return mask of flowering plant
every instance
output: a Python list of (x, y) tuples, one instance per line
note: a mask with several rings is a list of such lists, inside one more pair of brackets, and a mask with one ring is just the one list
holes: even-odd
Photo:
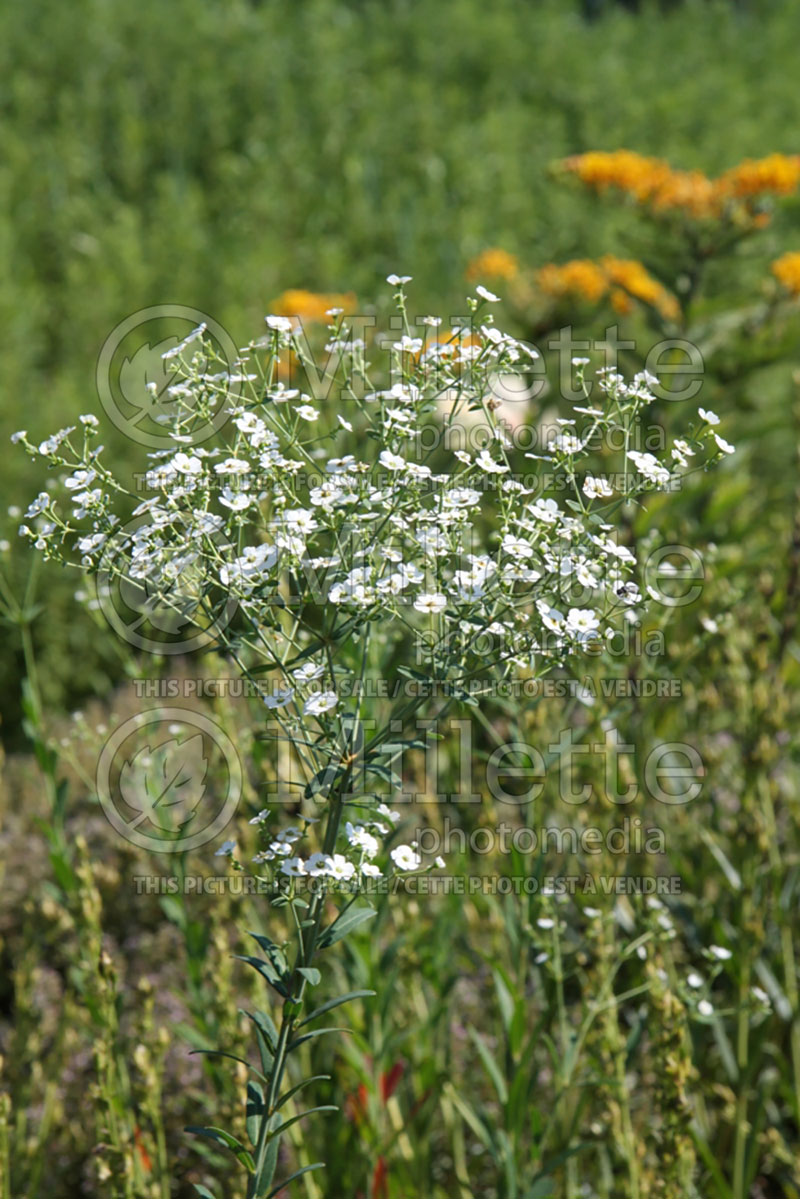
[[(175, 375), (169, 390), (168, 448), (154, 451), (141, 489), (116, 476), (95, 444), (99, 421), (90, 415), (37, 445), (22, 431), (13, 438), (60, 473), (67, 501), (43, 491), (28, 508), (22, 531), (46, 557), (78, 565), (110, 586), (121, 581), (147, 592), (148, 605), (189, 616), (259, 689), (273, 732), (286, 740), (302, 777), (298, 824), (278, 830), (266, 808), (252, 817), (262, 844), (248, 865), (231, 839), (217, 851), (271, 885), (271, 903), (288, 911), (292, 933), (281, 942), (253, 933), (261, 955), (247, 958), (276, 996), (280, 1014), (250, 1012), (261, 1060), (248, 1087), (248, 1145), (222, 1128), (194, 1129), (232, 1151), (249, 1173), (248, 1199), (269, 1199), (286, 1184), (274, 1185), (281, 1134), (300, 1115), (286, 1116), (286, 1104), (310, 1078), (283, 1088), (288, 1061), (299, 1046), (324, 1032), (316, 1019), (366, 991), (338, 995), (315, 1007), (311, 1002), (323, 953), (375, 914), (363, 898), (382, 877), (444, 866), (423, 861), (417, 842), (397, 843), (392, 799), (401, 781), (393, 768), (405, 747), (427, 744), (404, 733), (418, 712), (472, 702), (511, 670), (536, 678), (571, 656), (598, 648), (644, 602), (635, 550), (619, 540), (615, 516), (627, 505), (734, 450), (716, 430), (717, 416), (703, 410), (661, 458), (641, 448), (636, 432), (658, 381), (643, 372), (627, 383), (615, 370), (600, 371), (595, 385), (584, 377), (585, 360), (574, 361), (585, 399), (543, 436), (542, 452), (525, 456), (567, 480), (562, 502), (539, 492), (498, 418), (497, 380), (525, 379), (536, 351), (497, 328), (490, 310), (497, 297), (480, 285), (468, 300), (469, 318), (445, 330), (438, 318), (409, 319), (404, 278), (394, 277), (397, 333), (382, 338), (335, 309), (329, 313), (327, 363), (320, 373), (296, 320), (269, 315), (266, 335), (243, 348), (237, 362), (212, 370), (215, 351), (201, 326), (168, 356)], [(401, 701), (378, 702), (373, 683), (391, 673), (413, 679)], [(468, 450), (458, 431), (477, 412), (485, 419), (485, 445)], [(303, 364), (309, 392), (286, 386), (283, 365), (291, 357)], [(210, 449), (199, 438), (220, 413), (225, 420)], [(416, 642), (416, 670), (403, 663), (411, 637)]]

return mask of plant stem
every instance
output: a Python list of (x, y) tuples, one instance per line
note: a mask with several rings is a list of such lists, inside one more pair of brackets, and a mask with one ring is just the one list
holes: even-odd
[[(256, 1186), (269, 1143), (268, 1136), (285, 1069), (288, 1047), (295, 1029), (298, 1013), (298, 1003), (302, 996), (307, 980), (300, 975), (300, 987), (296, 997), (293, 989), (298, 978), (298, 969), (312, 966), (323, 912), (324, 891), (320, 890), (313, 895), (309, 910), (309, 926), (300, 935), (297, 953), (288, 984), (289, 994), (283, 1005), (282, 1016), (265, 1105), (260, 1124), (255, 1155), (256, 1172), (251, 1176), (247, 1199), (263, 1199)], [(344, 809), (344, 800), (349, 784), (351, 770), (349, 766), (340, 780), (335, 794), (331, 796), (323, 848), (324, 854), (331, 854), (335, 848)]]

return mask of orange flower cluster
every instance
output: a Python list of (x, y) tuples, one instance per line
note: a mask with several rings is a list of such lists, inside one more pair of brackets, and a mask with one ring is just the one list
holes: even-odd
[(270, 312), (275, 315), (297, 318), (302, 321), (326, 323), (330, 320), (327, 314), (330, 309), (339, 308), (346, 313), (354, 312), (357, 297), (352, 292), (344, 294), (332, 294), (316, 293), (301, 289), (289, 289), (281, 294), (270, 306)]
[(720, 177), (718, 185), (728, 190), (730, 194), (739, 197), (750, 197), (769, 192), (774, 194), (785, 195), (793, 193), (800, 182), (800, 155), (790, 156), (779, 154), (773, 154), (759, 160), (746, 160)]
[(485, 279), (499, 279), (512, 280), (518, 273), (518, 260), (514, 255), (501, 248), (488, 248), (482, 252), (469, 263), (466, 273), (466, 278), (471, 281), (481, 281)]
[(560, 265), (551, 263), (544, 266), (536, 273), (536, 282), (540, 290), (553, 297), (573, 296), (596, 303), (605, 295), (608, 289), (607, 277), (597, 262), (587, 259), (576, 259)]
[(623, 314), (632, 310), (632, 298), (656, 309), (665, 319), (677, 319), (680, 313), (678, 302), (637, 260), (624, 260), (608, 255), (600, 260), (578, 259), (560, 265), (548, 263), (536, 273), (536, 284), (541, 291), (554, 298), (572, 297), (596, 303), (608, 295), (615, 309)]
[(786, 253), (772, 263), (771, 268), (772, 273), (787, 291), (796, 297), (800, 295), (800, 252), (795, 251)]
[(746, 160), (716, 179), (711, 179), (699, 171), (676, 170), (663, 160), (644, 156), (627, 150), (612, 152), (590, 152), (563, 160), (561, 166), (567, 172), (575, 175), (587, 186), (599, 192), (614, 188), (632, 197), (636, 203), (647, 205), (655, 213), (680, 211), (696, 219), (717, 219), (729, 212), (741, 213), (741, 203), (768, 193), (783, 195), (792, 193), (800, 183), (800, 155), (789, 156), (774, 154), (759, 160)]

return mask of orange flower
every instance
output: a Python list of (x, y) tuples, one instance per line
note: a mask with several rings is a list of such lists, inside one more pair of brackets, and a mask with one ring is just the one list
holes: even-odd
[[(680, 308), (674, 296), (649, 274), (643, 265), (638, 260), (622, 260), (607, 255), (600, 261), (611, 283), (622, 289), (625, 293), (656, 309), (667, 319), (677, 319), (680, 314)], [(628, 309), (617, 309), (624, 311)]]
[(644, 157), (634, 152), (622, 149), (614, 152), (593, 151), (565, 159), (561, 165), (569, 172), (575, 173), (583, 183), (598, 190), (615, 187), (630, 194), (639, 202), (649, 199), (670, 173), (669, 165), (660, 159)]
[(541, 291), (556, 299), (572, 297), (592, 303), (597, 303), (608, 295), (615, 310), (625, 315), (632, 310), (631, 297), (653, 307), (668, 319), (677, 319), (681, 310), (675, 297), (650, 275), (642, 264), (635, 260), (621, 260), (609, 255), (598, 261), (583, 259), (573, 260), (564, 264), (547, 264), (536, 273), (536, 283)]
[(800, 155), (788, 156), (776, 153), (758, 160), (747, 159), (721, 176), (718, 182), (720, 188), (737, 197), (747, 198), (769, 192), (781, 195), (793, 194), (800, 182)]
[(795, 252), (786, 253), (771, 264), (771, 272), (788, 292), (795, 297), (800, 296), (800, 252)]
[(746, 160), (714, 180), (701, 172), (674, 169), (661, 159), (646, 157), (626, 149), (612, 152), (593, 151), (562, 160), (561, 169), (577, 176), (585, 185), (601, 192), (613, 187), (630, 196), (636, 203), (649, 206), (653, 213), (681, 212), (696, 220), (719, 219), (724, 216), (737, 220), (745, 219), (760, 227), (764, 224), (763, 216), (753, 213), (747, 201), (766, 193), (785, 195), (794, 192), (800, 183), (800, 156), (773, 154), (759, 160)]
[(471, 260), (467, 268), (466, 279), (479, 281), (492, 278), (510, 280), (516, 277), (518, 270), (518, 261), (515, 256), (501, 248), (488, 248)]
[(351, 292), (344, 294), (334, 294), (316, 293), (302, 289), (288, 289), (272, 302), (270, 308), (271, 314), (296, 318), (300, 321), (327, 323), (329, 319), (327, 314), (330, 309), (341, 308), (346, 313), (354, 312), (357, 297)]
[(575, 259), (561, 265), (547, 264), (536, 273), (536, 282), (541, 291), (557, 299), (567, 296), (573, 296), (596, 303), (607, 293), (607, 280), (604, 272), (597, 263), (587, 259)]

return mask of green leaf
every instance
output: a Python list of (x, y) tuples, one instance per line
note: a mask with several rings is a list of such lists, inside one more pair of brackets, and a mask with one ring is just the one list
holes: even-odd
[(302, 1119), (312, 1114), (325, 1111), (331, 1111), (335, 1112), (339, 1110), (338, 1106), (334, 1105), (320, 1105), (299, 1113), (285, 1121), (274, 1130), (270, 1135), (276, 1138), (292, 1125)]
[(242, 1011), (244, 1015), (253, 1023), (261, 1061), (263, 1074), (269, 1076), (272, 1069), (277, 1038), (275, 1027), (269, 1016), (261, 1012)]
[(317, 985), (321, 979), (321, 974), (318, 968), (310, 967), (298, 967), (297, 972), (312, 986)]
[(285, 999), (288, 995), (288, 991), (283, 983), (282, 978), (270, 961), (247, 955), (233, 955), (236, 959), (244, 962), (252, 967), (264, 977), (267, 982)]
[(321, 933), (318, 942), (318, 948), (326, 948), (342, 939), (355, 929), (376, 915), (375, 909), (368, 907), (349, 907), (338, 917), (336, 921)]
[(306, 1086), (315, 1081), (330, 1081), (331, 1075), (322, 1075), (316, 1075), (308, 1077), (292, 1087), (281, 1095), (277, 1100), (275, 1105), (276, 1110), (280, 1108), (293, 1096)]
[(333, 1032), (346, 1033), (350, 1033), (350, 1029), (339, 1027), (324, 1027), (326, 1028), (316, 1029), (295, 1038), (289, 1043), (287, 1052), (291, 1052), (305, 1042), (316, 1037), (328, 1034)]
[(446, 1094), (468, 1125), (489, 1151), (494, 1153), (494, 1146), (491, 1133), (485, 1124), (475, 1113), (452, 1084), (446, 1084), (445, 1089)]
[[(262, 1199), (266, 1194), (266, 1188), (272, 1183), (277, 1165), (278, 1153), (280, 1139), (269, 1132), (258, 1162), (255, 1175), (252, 1181), (252, 1199)], [(277, 1127), (280, 1116), (275, 1112), (268, 1120), (268, 1127), (273, 1130)]]
[(225, 1148), (229, 1149), (246, 1168), (252, 1172), (255, 1170), (255, 1163), (250, 1153), (239, 1140), (223, 1129), (213, 1126), (202, 1127), (198, 1126), (186, 1126), (185, 1131), (192, 1134), (209, 1139)]
[(208, 1188), (201, 1184), (194, 1184), (195, 1189), (198, 1195), (199, 1195), (204, 1199), (217, 1199)]
[(501, 1104), (506, 1105), (508, 1098), (508, 1089), (500, 1069), (483, 1040), (474, 1028), (470, 1026), (469, 1031), (470, 1037), (477, 1049), (488, 1075), (493, 1084), (499, 1100)]
[(265, 1199), (273, 1199), (283, 1191), (287, 1187), (289, 1183), (298, 1178), (302, 1175), (313, 1170), (324, 1168), (325, 1162), (318, 1162), (303, 1167), (297, 1170), (277, 1186), (271, 1190)]
[(510, 1035), (512, 1021), (514, 1014), (515, 1004), (509, 988), (507, 978), (500, 969), (496, 967), (492, 971), (501, 1017), (506, 1034)]
[(342, 1005), (353, 999), (358, 998), (374, 997), (377, 992), (370, 990), (354, 990), (343, 995), (335, 997), (315, 1009), (301, 1021), (298, 1027), (301, 1028), (318, 1017), (337, 1007)]
[(248, 934), (255, 939), (259, 946), (264, 952), (267, 959), (273, 966), (281, 977), (285, 977), (289, 972), (288, 964), (283, 950), (267, 937), (261, 934), (250, 931)]
[(259, 1130), (262, 1118), (266, 1109), (263, 1089), (256, 1083), (248, 1082), (247, 1087), (246, 1122), (247, 1133), (253, 1145), (257, 1144)]

